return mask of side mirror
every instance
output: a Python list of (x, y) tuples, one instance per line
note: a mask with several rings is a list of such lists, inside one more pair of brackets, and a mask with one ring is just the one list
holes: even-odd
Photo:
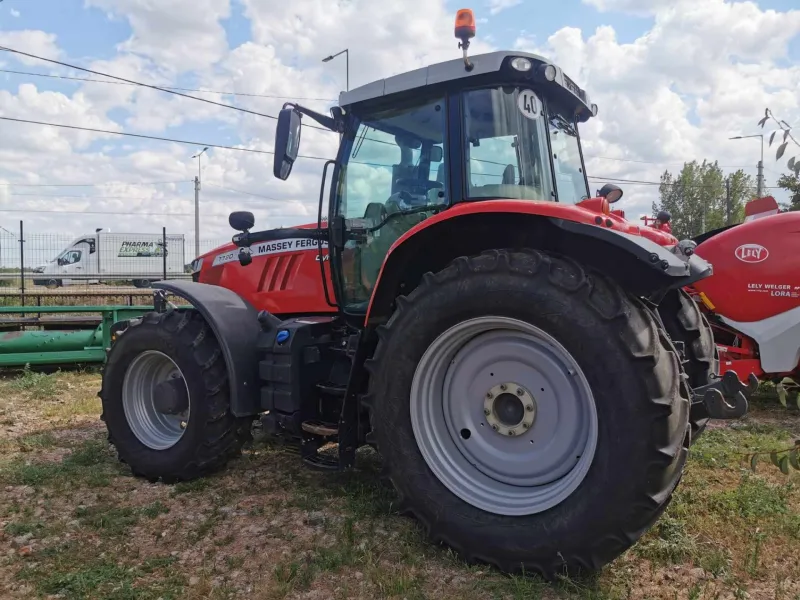
[(254, 215), (248, 211), (234, 211), (229, 216), (229, 224), (232, 229), (243, 232), (249, 230), (253, 227), (255, 222)]
[(607, 183), (597, 192), (598, 196), (603, 197), (611, 204), (617, 202), (623, 196), (623, 192), (620, 187), (610, 183)]
[(301, 127), (301, 120), (300, 113), (291, 108), (284, 108), (279, 113), (276, 129), (273, 173), (276, 178), (283, 180), (288, 178), (298, 154), (300, 141)]

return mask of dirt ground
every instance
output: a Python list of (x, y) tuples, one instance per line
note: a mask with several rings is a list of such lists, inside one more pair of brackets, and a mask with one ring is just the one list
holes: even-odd
[(773, 402), (760, 403), (744, 421), (711, 427), (692, 450), (685, 476), (665, 516), (639, 543), (595, 577), (547, 584), (534, 577), (506, 577), (486, 567), (464, 566), (452, 552), (426, 542), (414, 521), (394, 514), (392, 493), (377, 483), (378, 457), (366, 453), (357, 472), (334, 475), (306, 471), (296, 456), (259, 438), (222, 475), (175, 485), (152, 484), (133, 478), (106, 443), (98, 398), (99, 376), (92, 373), (41, 375), (29, 373), (0, 380), (0, 598), (198, 599), (202, 598), (309, 599), (534, 599), (538, 598), (727, 599), (800, 599), (800, 472), (781, 473), (764, 455), (753, 475), (745, 453), (791, 447), (800, 435), (800, 414), (796, 408), (785, 409)]

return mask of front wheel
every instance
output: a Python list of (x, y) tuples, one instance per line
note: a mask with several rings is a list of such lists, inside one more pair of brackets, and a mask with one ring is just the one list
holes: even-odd
[(103, 374), (101, 398), (109, 440), (116, 448), (121, 461), (128, 464), (134, 474), (156, 481), (172, 482), (193, 479), (221, 468), (231, 458), (237, 455), (250, 433), (250, 419), (236, 418), (230, 411), (227, 372), (219, 345), (204, 318), (193, 310), (151, 313), (132, 323), (111, 348)]
[[(719, 374), (719, 358), (717, 346), (714, 341), (713, 330), (697, 304), (684, 290), (673, 290), (663, 299), (658, 308), (658, 313), (671, 340), (682, 344), (683, 348), (684, 368), (691, 388), (700, 387), (712, 382), (713, 378)], [(708, 417), (690, 420), (692, 434), (691, 439), (692, 444), (698, 439), (707, 426)]]
[(563, 571), (596, 570), (628, 548), (653, 524), (668, 503), (685, 463), (688, 440), (688, 399), (681, 394), (680, 365), (671, 345), (646, 308), (605, 278), (587, 273), (575, 263), (539, 252), (493, 251), (474, 258), (460, 258), (436, 275), (430, 275), (406, 298), (399, 298), (397, 311), (380, 331), (374, 358), (369, 364), (371, 383), (366, 401), (377, 446), (404, 510), (418, 517), (432, 538), (456, 548), (468, 561), (490, 562), (506, 572), (533, 571), (550, 578)]

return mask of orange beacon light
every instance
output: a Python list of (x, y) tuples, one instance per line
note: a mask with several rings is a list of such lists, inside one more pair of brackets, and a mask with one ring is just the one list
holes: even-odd
[(455, 21), (455, 37), (459, 39), (464, 43), (468, 44), (468, 40), (474, 37), (476, 33), (476, 28), (474, 15), (472, 9), (458, 9)]

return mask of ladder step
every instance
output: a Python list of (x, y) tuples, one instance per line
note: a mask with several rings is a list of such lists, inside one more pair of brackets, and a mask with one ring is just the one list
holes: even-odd
[(339, 461), (335, 459), (326, 457), (315, 453), (315, 454), (301, 458), (303, 462), (307, 467), (317, 470), (326, 471), (339, 471)]
[(304, 421), (301, 426), (302, 430), (308, 433), (325, 437), (329, 437), (338, 435), (338, 427), (332, 424), (328, 424), (316, 421)]
[(325, 384), (317, 384), (317, 388), (320, 392), (331, 395), (339, 397), (343, 397), (346, 393), (346, 388)]

